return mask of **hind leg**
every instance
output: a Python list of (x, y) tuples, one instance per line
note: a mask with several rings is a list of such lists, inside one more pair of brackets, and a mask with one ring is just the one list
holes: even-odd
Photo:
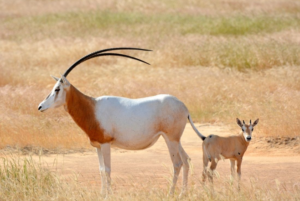
[(208, 175), (208, 171), (207, 171), (209, 160), (205, 154), (203, 152), (203, 168), (202, 177), (202, 181), (204, 184)]
[(184, 150), (182, 146), (181, 147), (181, 143), (179, 143), (179, 153), (181, 160), (183, 163), (183, 183), (181, 195), (184, 195), (185, 194), (187, 190), (188, 180), (188, 176), (190, 164), (188, 163), (190, 163), (190, 159), (186, 152)]
[(217, 162), (215, 158), (212, 158), (211, 163), (209, 175), (209, 179), (211, 182), (212, 184), (213, 182), (213, 173), (217, 166)]
[(175, 188), (181, 168), (183, 164), (180, 156), (179, 149), (179, 143), (175, 141), (170, 141), (167, 139), (165, 139), (168, 147), (170, 156), (173, 164), (173, 180), (171, 188), (169, 192), (169, 195), (173, 195), (174, 193)]

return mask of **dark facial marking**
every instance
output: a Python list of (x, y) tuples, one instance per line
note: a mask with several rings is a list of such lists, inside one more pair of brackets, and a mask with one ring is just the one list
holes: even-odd
[(55, 90), (56, 94), (55, 92), (55, 96), (54, 100), (56, 100), (57, 99), (58, 93), (60, 90), (60, 88), (58, 86)]

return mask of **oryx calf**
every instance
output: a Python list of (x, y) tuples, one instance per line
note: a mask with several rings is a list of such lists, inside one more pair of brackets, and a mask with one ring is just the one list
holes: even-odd
[[(246, 125), (244, 121), (242, 122), (237, 118), (236, 120), (238, 125), (241, 127), (242, 131), (239, 135), (233, 136), (223, 137), (215, 135), (210, 135), (207, 137), (203, 136), (196, 128), (192, 123), (193, 130), (194, 129), (198, 135), (203, 141), (202, 147), (203, 151), (203, 182), (205, 182), (207, 175), (212, 183), (213, 179), (212, 172), (216, 169), (218, 161), (223, 158), (226, 159), (230, 159), (231, 165), (231, 173), (234, 178), (235, 172), (235, 161), (237, 161), (238, 182), (240, 182), (241, 176), (241, 167), (243, 156), (246, 151), (249, 144), (252, 138), (253, 128), (258, 124), (259, 118), (252, 124), (250, 119), (250, 124)], [(208, 163), (211, 161), (210, 170), (208, 170)]]
[(175, 97), (168, 95), (160, 95), (144, 98), (137, 99), (109, 96), (103, 96), (96, 98), (90, 97), (82, 93), (71, 84), (66, 78), (69, 72), (80, 63), (92, 58), (96, 57), (109, 55), (126, 57), (144, 62), (136, 58), (125, 55), (114, 53), (102, 53), (113, 50), (122, 50), (126, 49), (135, 50), (145, 50), (134, 48), (114, 48), (95, 52), (84, 57), (75, 63), (59, 78), (53, 78), (57, 81), (52, 90), (45, 100), (41, 102), (38, 108), (39, 111), (44, 111), (48, 109), (63, 106), (77, 124), (88, 136), (92, 146), (96, 147), (100, 165), (102, 192), (105, 195), (107, 190), (110, 191), (110, 180), (111, 164), (110, 149), (111, 145), (121, 148), (131, 150), (139, 150), (147, 148), (153, 145), (161, 135), (165, 139), (174, 168), (173, 183), (169, 194), (173, 194), (179, 173), (183, 165), (183, 185), (182, 192), (184, 193), (187, 187), (189, 166), (189, 158), (181, 145), (180, 139), (184, 130), (189, 113), (185, 105)]

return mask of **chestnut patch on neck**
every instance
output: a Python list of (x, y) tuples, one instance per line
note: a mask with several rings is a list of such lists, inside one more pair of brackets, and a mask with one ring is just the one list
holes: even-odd
[(106, 143), (112, 141), (113, 139), (112, 137), (105, 135), (105, 132), (98, 121), (97, 121), (95, 113), (95, 107), (96, 101), (92, 98), (83, 94), (81, 92), (71, 85), (69, 89), (66, 93), (66, 105), (69, 113), (80, 128), (87, 134), (90, 139), (90, 141), (95, 141), (101, 143)]

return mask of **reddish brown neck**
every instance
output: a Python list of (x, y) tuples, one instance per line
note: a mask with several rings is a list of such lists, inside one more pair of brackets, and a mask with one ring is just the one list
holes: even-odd
[(95, 102), (92, 98), (85, 95), (71, 85), (67, 92), (66, 93), (66, 106), (69, 113), (77, 124), (81, 127), (85, 127), (84, 126), (86, 122), (88, 118), (89, 119), (94, 115), (95, 107)]
[(85, 95), (71, 85), (70, 86), (70, 87), (66, 93), (66, 105), (68, 112), (80, 128), (87, 134), (91, 141), (95, 141), (100, 143), (104, 143), (112, 140), (108, 137), (105, 137), (104, 132), (99, 122), (96, 118), (96, 114), (95, 110), (96, 102), (94, 98)]

